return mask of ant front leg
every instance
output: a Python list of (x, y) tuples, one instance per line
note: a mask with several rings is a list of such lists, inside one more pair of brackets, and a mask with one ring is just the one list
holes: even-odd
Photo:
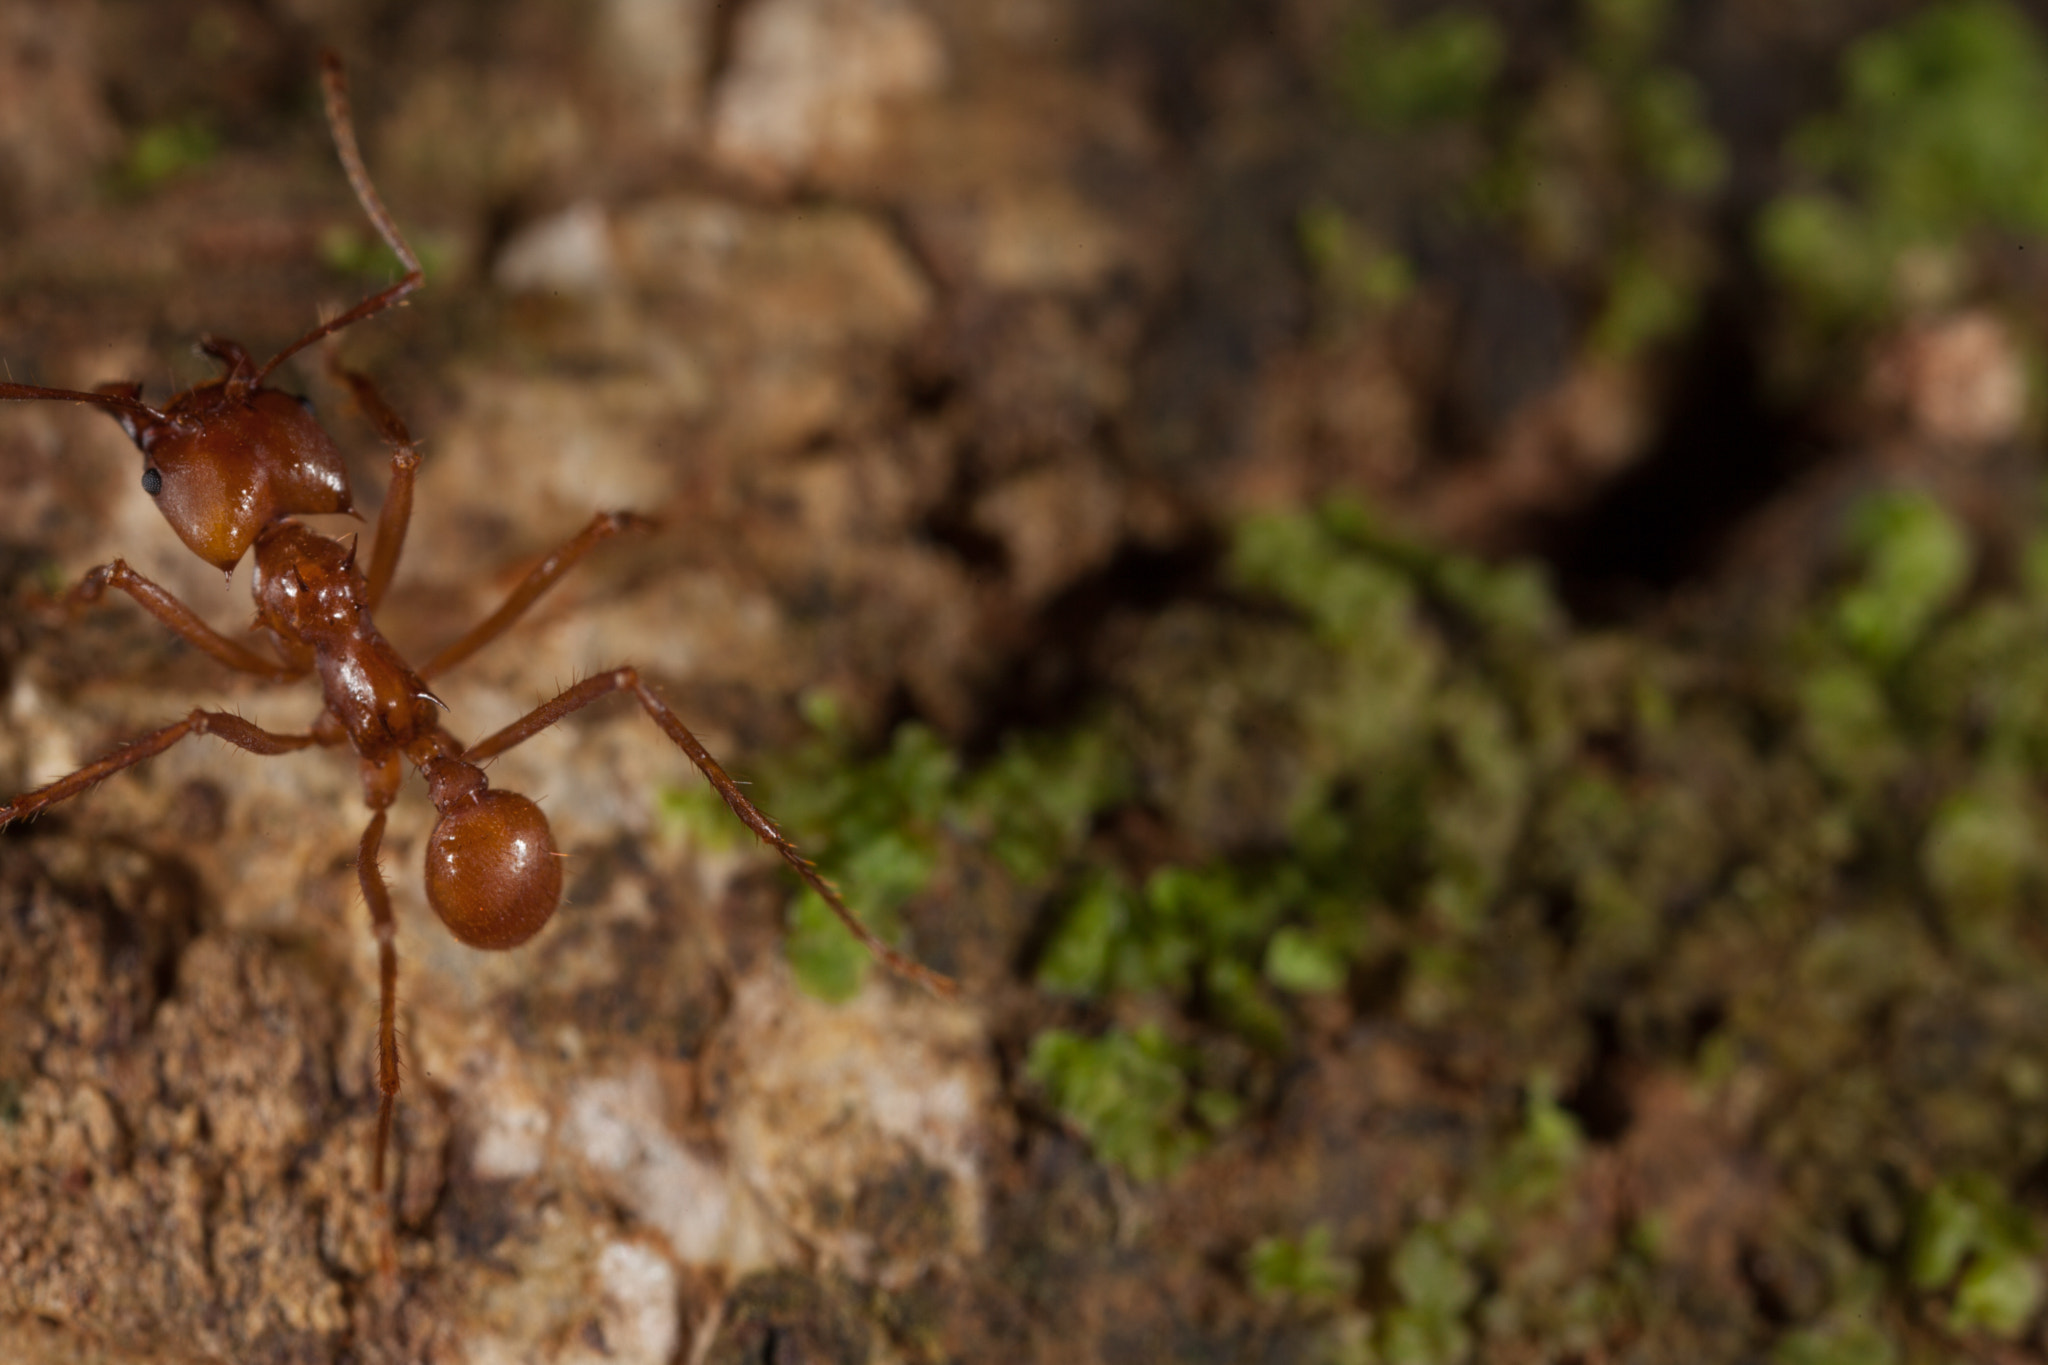
[(655, 530), (656, 524), (652, 519), (629, 512), (598, 513), (586, 528), (531, 570), (498, 609), (477, 626), (434, 656), (419, 671), (421, 678), (430, 679), (462, 662), (504, 633), (552, 586), (601, 542), (623, 533)]
[(56, 781), (0, 805), (0, 828), (78, 795), (121, 770), (160, 754), (191, 735), (212, 735), (248, 752), (269, 756), (335, 743), (336, 739), (318, 730), (299, 734), (279, 734), (264, 730), (231, 713), (194, 710), (186, 719), (142, 737)]
[(624, 667), (597, 675), (575, 686), (465, 751), (464, 759), (477, 763), (511, 749), (584, 707), (615, 692), (630, 692), (654, 721), (691, 760), (738, 818), (777, 853), (828, 905), (858, 941), (891, 970), (948, 999), (958, 992), (955, 981), (901, 954), (877, 937), (845, 904), (838, 891), (751, 801), (681, 720), (645, 685), (634, 668)]
[(109, 587), (122, 591), (187, 642), (232, 669), (279, 681), (302, 676), (306, 668), (271, 660), (219, 634), (170, 592), (118, 559), (88, 571), (80, 583), (61, 599), (58, 605), (67, 610), (97, 603)]

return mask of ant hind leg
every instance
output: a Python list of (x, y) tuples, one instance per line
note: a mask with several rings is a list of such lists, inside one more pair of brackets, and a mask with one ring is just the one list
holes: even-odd
[(687, 755), (736, 816), (777, 853), (823, 899), (854, 937), (890, 970), (948, 999), (957, 993), (957, 984), (950, 978), (903, 955), (875, 935), (846, 905), (838, 891), (746, 795), (682, 721), (647, 687), (633, 667), (623, 667), (591, 677), (468, 749), (462, 757), (471, 762), (480, 762), (516, 746), (591, 703), (616, 692), (630, 692), (659, 727)]
[(377, 1080), (380, 1099), (372, 1179), (375, 1190), (384, 1188), (386, 1160), (394, 1125), (396, 1098), (401, 1090), (396, 1035), (396, 983), (397, 965), (395, 920), (389, 895), (377, 860), (386, 822), (386, 812), (379, 808), (366, 828), (359, 847), (358, 877), (370, 914), (378, 946), (380, 999)]

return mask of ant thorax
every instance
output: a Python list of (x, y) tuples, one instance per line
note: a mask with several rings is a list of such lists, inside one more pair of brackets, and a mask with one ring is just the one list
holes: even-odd
[(367, 581), (354, 564), (354, 549), (289, 519), (268, 527), (254, 546), (252, 588), (260, 620), (287, 660), (311, 657), (333, 713), (360, 754), (373, 761), (405, 748), (437, 729), (436, 704), (424, 682), (375, 628), (369, 617)]

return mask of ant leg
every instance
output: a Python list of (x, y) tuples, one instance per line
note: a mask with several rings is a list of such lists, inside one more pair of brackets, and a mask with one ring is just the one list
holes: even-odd
[(601, 542), (622, 533), (655, 529), (654, 520), (629, 512), (599, 513), (583, 531), (535, 566), (494, 613), (455, 642), (446, 647), (419, 669), (421, 679), (430, 679), (466, 659), (496, 639), (525, 613), (534, 602)]
[(246, 387), (254, 370), (252, 358), (240, 344), (229, 339), (208, 335), (200, 338), (199, 347), (202, 353), (222, 363), (224, 367), (222, 382), (231, 386)]
[(393, 1128), (400, 1083), (395, 1021), (397, 960), (395, 944), (396, 928), (390, 898), (378, 864), (378, 854), (386, 822), (386, 811), (378, 809), (365, 831), (360, 844), (358, 863), (359, 881), (369, 909), (378, 946), (380, 995), (377, 1081), (380, 1100), (373, 1170), (373, 1189), (384, 1189), (386, 1157)]
[(347, 311), (313, 329), (280, 352), (253, 374), (252, 387), (258, 387), (280, 363), (315, 342), (399, 303), (425, 280), (419, 261), (401, 235), (370, 180), (358, 146), (351, 117), (345, 71), (338, 56), (328, 50), (322, 53), (322, 77), (326, 116), (340, 161), (361, 208), (388, 248), (407, 269), (400, 281), (369, 297)]
[(336, 742), (320, 733), (280, 734), (266, 731), (231, 713), (194, 710), (183, 720), (142, 737), (56, 781), (0, 804), (0, 828), (78, 795), (117, 772), (159, 754), (191, 735), (212, 735), (249, 752), (271, 756)]
[(306, 668), (265, 658), (250, 649), (219, 634), (168, 591), (119, 560), (90, 569), (78, 585), (57, 603), (66, 610), (99, 602), (109, 586), (126, 593), (153, 616), (192, 645), (232, 669), (279, 681), (303, 676)]
[(738, 785), (673, 712), (645, 685), (634, 668), (624, 667), (591, 677), (468, 749), (462, 757), (475, 763), (502, 753), (541, 732), (585, 706), (615, 692), (632, 692), (649, 716), (692, 761), (737, 817), (778, 853), (812, 890), (818, 893), (858, 940), (892, 971), (950, 999), (958, 985), (949, 978), (906, 957), (882, 941), (853, 914), (835, 888), (740, 790)]
[(383, 400), (368, 377), (345, 368), (335, 359), (329, 366), (333, 376), (348, 387), (365, 416), (377, 430), (381, 440), (392, 449), (392, 476), (378, 520), (375, 541), (367, 581), (367, 606), (374, 611), (393, 577), (408, 529), (413, 500), (416, 472), (421, 461), (417, 446), (402, 420)]

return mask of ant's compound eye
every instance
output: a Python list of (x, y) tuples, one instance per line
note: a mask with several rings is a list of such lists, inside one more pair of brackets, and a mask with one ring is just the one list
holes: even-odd
[(163, 476), (157, 468), (151, 467), (145, 469), (142, 476), (142, 487), (149, 496), (154, 497), (160, 495), (163, 485)]
[(307, 395), (294, 395), (295, 401), (309, 416), (317, 416), (313, 400)]

